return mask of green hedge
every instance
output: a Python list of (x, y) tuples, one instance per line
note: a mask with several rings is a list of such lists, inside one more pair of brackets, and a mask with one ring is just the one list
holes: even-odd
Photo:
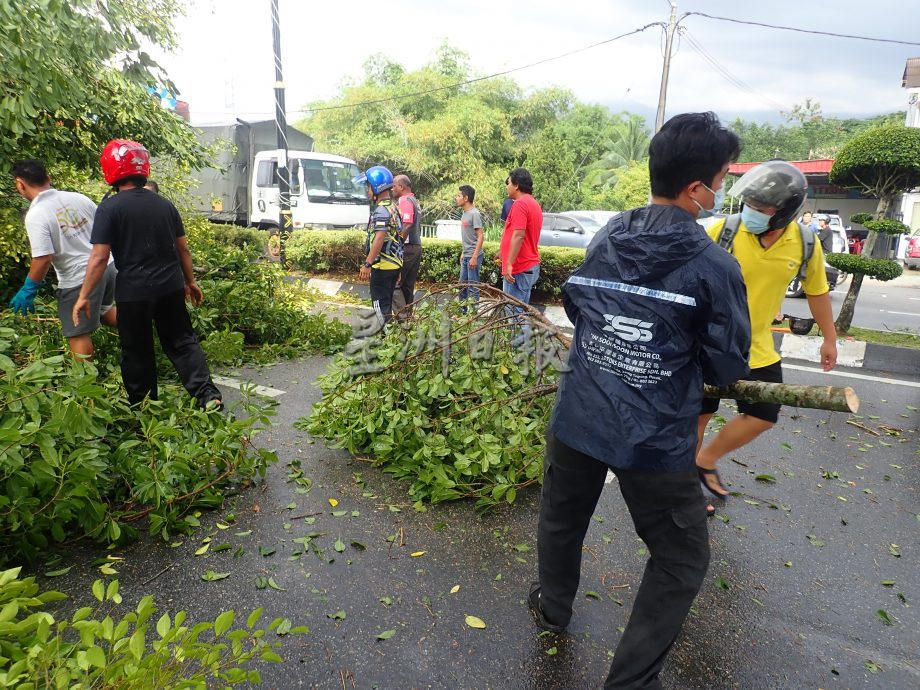
[(871, 258), (866, 256), (843, 253), (832, 253), (825, 256), (828, 264), (842, 271), (855, 274), (862, 274), (881, 281), (889, 281), (901, 276), (903, 268), (900, 262), (887, 259)]
[[(300, 270), (309, 273), (352, 273), (357, 274), (366, 256), (364, 252), (365, 233), (353, 231), (299, 231), (292, 235), (286, 247), (287, 258)], [(419, 281), (434, 283), (447, 283), (456, 282), (459, 276), (459, 261), (462, 243), (452, 240), (424, 239)], [(541, 274), (534, 291), (547, 295), (558, 296), (565, 280), (584, 260), (585, 253), (583, 249), (552, 247), (544, 247), (540, 249), (541, 263)], [(495, 284), (500, 280), (500, 273), (493, 259), (498, 255), (499, 246), (498, 242), (485, 242), (484, 247), (485, 258), (481, 278), (484, 283)]]

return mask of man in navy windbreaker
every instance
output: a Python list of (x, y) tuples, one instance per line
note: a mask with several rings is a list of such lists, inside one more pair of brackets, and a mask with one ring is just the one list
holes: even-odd
[(706, 510), (695, 464), (697, 421), (704, 384), (727, 385), (746, 375), (751, 336), (745, 289), (737, 261), (710, 240), (695, 218), (711, 213), (728, 167), (741, 151), (738, 137), (721, 126), (714, 113), (681, 114), (669, 120), (649, 144), (652, 204), (616, 216), (593, 238), (584, 262), (563, 285), (564, 306), (576, 329), (568, 361), (571, 371), (562, 376), (548, 436), (538, 533), (539, 581), (532, 586), (529, 601), (540, 627), (558, 632), (567, 627), (579, 582), (582, 544), (609, 469), (614, 472), (639, 536), (646, 542), (650, 555), (629, 621), (613, 659), (604, 689), (661, 688), (658, 674), (708, 570), (709, 550)]

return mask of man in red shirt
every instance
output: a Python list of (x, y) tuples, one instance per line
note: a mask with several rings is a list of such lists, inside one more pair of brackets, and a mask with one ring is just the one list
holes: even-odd
[(538, 250), (538, 242), (542, 225), (542, 209), (532, 195), (534, 181), (526, 168), (516, 168), (509, 173), (506, 183), (508, 197), (514, 202), (505, 224), (500, 249), (504, 292), (525, 303), (529, 303), (531, 290), (539, 277), (540, 269), (540, 260)]

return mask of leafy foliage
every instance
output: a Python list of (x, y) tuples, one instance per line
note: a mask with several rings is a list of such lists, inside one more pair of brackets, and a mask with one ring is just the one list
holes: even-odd
[(266, 361), (283, 356), (288, 357), (311, 353), (330, 354), (341, 349), (351, 336), (347, 325), (320, 315), (305, 313), (285, 286), (283, 273), (278, 265), (256, 262), (261, 253), (264, 234), (257, 231), (232, 231), (195, 219), (189, 219), (188, 231), (194, 259), (201, 274), (198, 281), (206, 300), (190, 312), (196, 332), (209, 334), (202, 343), (207, 354), (222, 364), (236, 364), (246, 360)]
[(20, 567), (0, 572), (0, 625), (4, 631), (0, 650), (0, 686), (20, 690), (67, 687), (76, 690), (105, 687), (129, 690), (172, 690), (214, 687), (218, 681), (222, 687), (260, 682), (260, 673), (248, 667), (253, 661), (280, 662), (279, 641), (269, 641), (266, 636), (274, 630), (279, 637), (282, 624), (288, 628), (284, 634), (308, 633), (307, 627), (292, 627), (280, 617), (265, 627), (258, 626), (263, 609), (253, 610), (243, 625), (236, 623), (235, 611), (224, 611), (213, 621), (189, 622), (185, 610), (155, 618), (156, 608), (152, 596), (143, 596), (134, 608), (117, 619), (112, 616), (122, 601), (118, 580), (95, 580), (91, 590), (99, 604), (78, 609), (69, 619), (58, 619), (46, 610), (48, 605), (67, 598), (58, 591), (41, 591), (34, 578), (20, 578)]
[[(147, 43), (170, 48), (176, 43), (171, 24), (182, 8), (179, 0), (155, 0), (142, 4), (117, 2), (24, 0), (20, 2), (0, 2), (0, 35), (5, 53), (0, 65), (0, 171), (7, 170), (15, 158), (36, 157), (68, 161), (85, 169), (94, 169), (105, 141), (117, 137), (139, 139), (155, 155), (170, 156), (189, 164), (202, 163), (204, 152), (187, 123), (161, 108), (158, 101), (147, 93), (147, 86), (172, 83), (141, 46)], [(48, 36), (54, 36), (54, 50), (49, 50)]]
[(903, 126), (888, 126), (867, 131), (855, 137), (843, 147), (836, 158), (829, 177), (831, 183), (864, 190), (880, 198), (886, 198), (920, 185), (920, 130)]
[(730, 126), (742, 139), (744, 145), (739, 162), (757, 162), (779, 157), (788, 160), (805, 160), (819, 158), (834, 158), (843, 145), (859, 133), (879, 127), (904, 123), (904, 113), (895, 113), (867, 119), (842, 119), (824, 116), (819, 103), (806, 99), (806, 103), (794, 105), (786, 117), (787, 123), (778, 125), (745, 121), (738, 117)]
[(5, 305), (14, 290), (19, 288), (28, 272), (28, 264), (30, 256), (30, 249), (26, 233), (18, 212), (10, 208), (0, 208), (0, 304)]
[[(540, 370), (530, 352), (512, 349), (509, 343), (515, 329), (509, 328), (503, 313), (460, 316), (458, 307), (424, 303), (416, 308), (417, 318), (408, 329), (390, 328), (383, 337), (355, 341), (350, 354), (337, 356), (320, 382), (324, 398), (313, 407), (312, 415), (299, 421), (297, 426), (354, 454), (372, 454), (374, 463), (397, 478), (410, 480), (409, 496), (416, 502), (438, 502), (468, 497), (476, 499), (481, 510), (502, 502), (513, 503), (520, 488), (542, 481), (543, 433), (553, 401), (552, 395), (532, 395), (523, 391), (541, 391), (554, 384), (558, 372), (550, 365)], [(369, 375), (368, 360), (376, 373)]]
[[(413, 72), (379, 54), (366, 61), (364, 76), (345, 84), (337, 97), (316, 107), (350, 105), (354, 107), (318, 111), (300, 125), (315, 136), (318, 148), (354, 157), (361, 165), (382, 164), (409, 175), (429, 217), (441, 217), (458, 213), (453, 200), (459, 184), (472, 184), (477, 190), (476, 205), (489, 216), (497, 216), (505, 195), (504, 179), (510, 169), (522, 164), (530, 169), (535, 179), (535, 195), (549, 212), (582, 207), (607, 180), (596, 183), (586, 180), (590, 167), (612, 147), (625, 152), (625, 161), (643, 159), (641, 135), (638, 145), (628, 132), (646, 129), (638, 116), (616, 115), (603, 106), (576, 104), (570, 91), (550, 87), (526, 93), (511, 79), (496, 78), (455, 87), (457, 83), (474, 78), (467, 54), (442, 44), (430, 63)], [(364, 101), (378, 101), (431, 89), (438, 89), (424, 95), (361, 106)]]
[[(356, 274), (364, 260), (364, 233), (349, 231), (305, 231), (294, 233), (288, 242), (287, 255), (298, 269), (307, 273), (333, 273)], [(431, 239), (425, 241), (420, 267), (419, 280), (432, 283), (454, 283), (458, 278), (461, 247), (459, 241)], [(535, 289), (539, 294), (560, 295), (561, 286), (575, 268), (584, 261), (585, 251), (579, 248), (540, 247), (541, 273)], [(485, 242), (483, 246), (485, 256), (481, 273), (481, 282), (488, 284), (498, 284), (500, 275), (497, 267), (491, 259), (498, 254), (498, 242)]]

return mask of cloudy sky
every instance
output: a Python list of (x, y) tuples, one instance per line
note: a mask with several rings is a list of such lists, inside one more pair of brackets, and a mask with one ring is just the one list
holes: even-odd
[[(473, 69), (481, 75), (491, 74), (565, 53), (668, 18), (668, 0), (560, 0), (438, 2), (418, 0), (319, 2), (280, 0), (282, 52), (289, 120), (296, 121), (307, 103), (332, 97), (342, 83), (360, 76), (365, 58), (380, 51), (411, 70), (426, 63), (444, 39), (470, 54)], [(796, 33), (690, 16), (681, 21), (682, 30), (672, 62), (666, 113), (713, 109), (725, 120), (739, 115), (754, 120), (779, 122), (781, 110), (810, 97), (820, 102), (826, 115), (871, 115), (906, 109), (906, 94), (900, 85), (906, 58), (920, 55), (920, 47)], [(187, 16), (178, 22), (181, 49), (159, 57), (190, 106), (194, 124), (274, 117), (270, 0), (190, 0)], [(524, 87), (562, 86), (571, 89), (579, 99), (639, 113), (653, 120), (659, 94), (664, 30), (654, 26), (641, 33), (513, 74)], [(694, 12), (812, 30), (920, 42), (920, 1), (911, 0), (776, 0), (748, 4), (735, 0), (679, 0), (678, 13)]]

